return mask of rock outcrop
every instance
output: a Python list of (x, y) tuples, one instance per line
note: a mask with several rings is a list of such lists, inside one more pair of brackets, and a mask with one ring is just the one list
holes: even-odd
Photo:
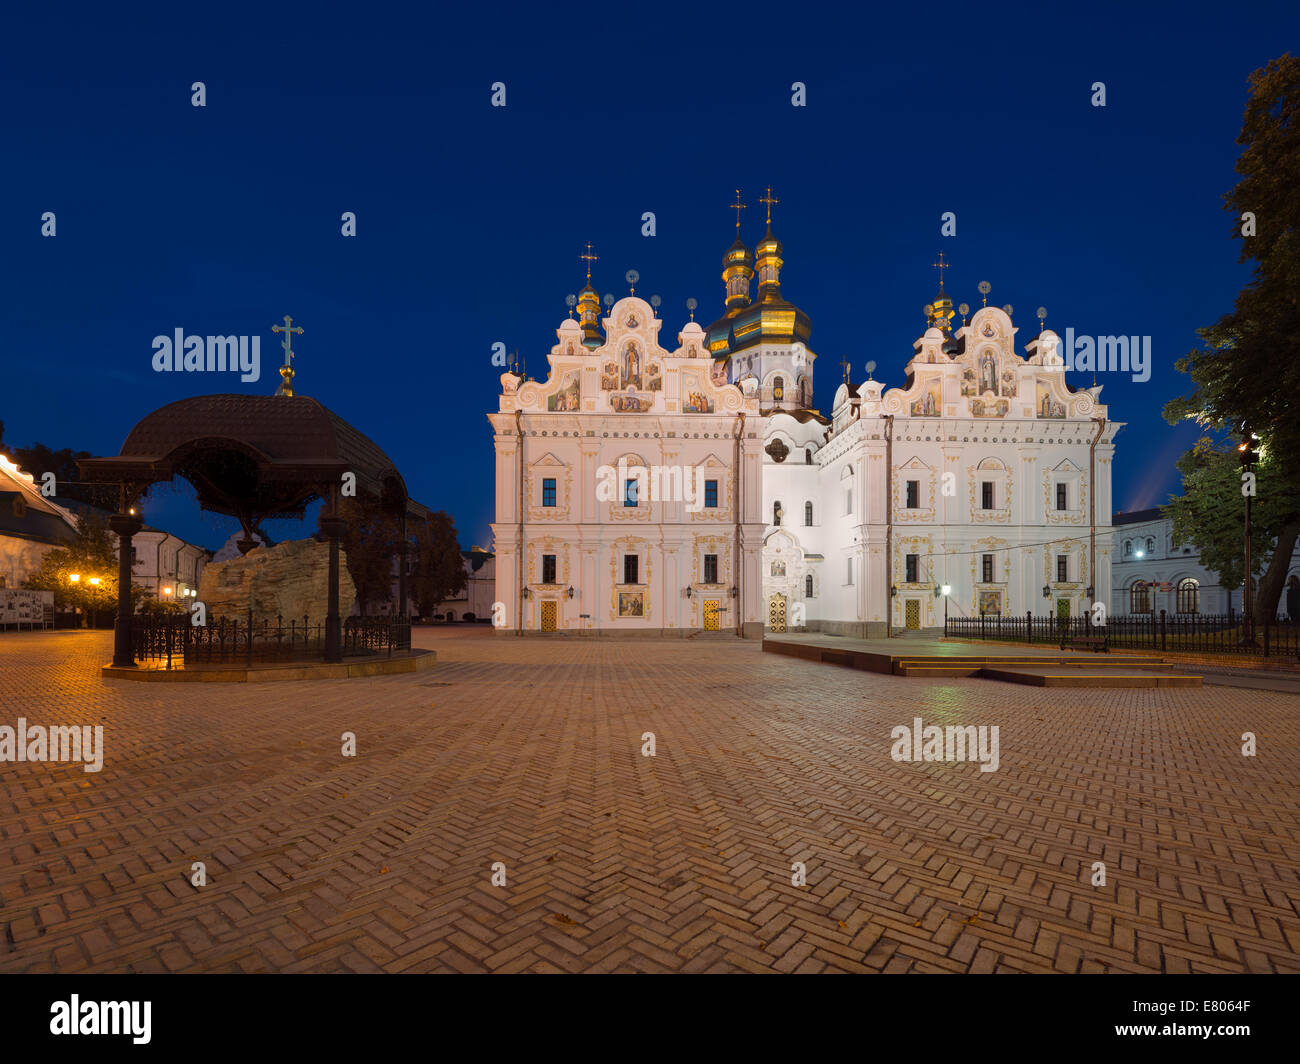
[[(305, 615), (310, 625), (323, 624), (328, 610), (329, 547), (327, 543), (308, 539), (284, 542), (272, 547), (256, 547), (245, 556), (206, 566), (200, 578), (198, 599), (205, 603), (209, 620), (225, 617), (244, 621), (251, 606), (255, 621), (268, 620), (274, 625), (277, 615), (287, 624), (291, 621), (301, 624)], [(339, 603), (341, 617), (349, 616), (355, 599), (355, 587), (347, 568), (345, 553), (340, 549)]]

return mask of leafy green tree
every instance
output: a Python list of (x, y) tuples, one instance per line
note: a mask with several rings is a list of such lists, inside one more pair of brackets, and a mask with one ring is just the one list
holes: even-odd
[(340, 544), (346, 555), (348, 569), (356, 588), (359, 613), (364, 616), (368, 608), (392, 600), (393, 576), (393, 563), (399, 536), (397, 525), (392, 515), (383, 508), (377, 496), (361, 491), (354, 497), (343, 498), (339, 513), (348, 524)]
[[(52, 549), (46, 553), (39, 568), (28, 577), (25, 584), (28, 589), (54, 591), (56, 608), (65, 609), (79, 608), (89, 617), (99, 617), (116, 612), (118, 592), (118, 564), (115, 551), (116, 538), (108, 528), (106, 517), (91, 513), (78, 517), (77, 539), (69, 547)], [(132, 586), (133, 609), (149, 595), (145, 588)]]
[(467, 577), (453, 520), (445, 513), (440, 511), (430, 514), (426, 520), (418, 522), (414, 530), (414, 561), (411, 593), (417, 606), (419, 616), (431, 617), (443, 602), (465, 590)]
[[(1196, 548), (1201, 564), (1218, 574), (1221, 586), (1232, 592), (1244, 583), (1244, 505), (1242, 473), (1236, 448), (1219, 446), (1209, 437), (1203, 437), (1176, 464), (1182, 476), (1182, 495), (1173, 497), (1162, 511), (1172, 519), (1174, 545), (1180, 547), (1186, 543)], [(1252, 502), (1252, 576), (1258, 577), (1266, 564), (1268, 551), (1291, 507), (1276, 482), (1277, 463), (1266, 455), (1256, 467), (1256, 495)]]
[[(1246, 431), (1259, 435), (1262, 458), (1258, 491), (1252, 510), (1252, 524), (1260, 513), (1263, 548), (1255, 556), (1269, 559), (1254, 600), (1256, 622), (1275, 614), (1300, 532), (1300, 361), (1286, 355), (1300, 333), (1300, 177), (1300, 60), (1287, 54), (1250, 75), (1250, 93), (1238, 142), (1243, 147), (1235, 169), (1242, 178), (1225, 197), (1225, 207), (1232, 215), (1232, 234), (1241, 241), (1240, 262), (1253, 262), (1252, 278), (1236, 298), (1233, 311), (1199, 332), (1203, 345), (1176, 364), (1192, 380), (1194, 390), (1167, 403), (1163, 414), (1171, 424), (1188, 418), (1207, 428), (1225, 433), (1234, 443)], [(1174, 514), (1187, 541), (1221, 544), (1222, 561), (1227, 564), (1226, 524), (1237, 518), (1191, 501)], [(1243, 508), (1238, 472), (1236, 497), (1221, 500), (1235, 512)], [(1184, 457), (1196, 471), (1196, 450)], [(1238, 584), (1244, 561), (1237, 562)]]

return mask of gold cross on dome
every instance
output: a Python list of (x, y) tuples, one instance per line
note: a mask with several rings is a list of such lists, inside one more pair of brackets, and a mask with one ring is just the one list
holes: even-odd
[(598, 260), (598, 256), (593, 253), (592, 246), (592, 241), (586, 242), (586, 251), (580, 255), (580, 259), (586, 260), (587, 264), (586, 269), (586, 278), (589, 285), (591, 277), (591, 263)]
[(285, 326), (272, 326), (272, 331), (285, 333), (285, 338), (282, 342), (282, 347), (285, 352), (284, 366), (290, 366), (292, 357), (296, 354), (291, 349), (292, 333), (300, 334), (304, 332), (303, 328), (291, 326), (293, 319), (287, 314), (284, 318)]
[(730, 205), (730, 208), (736, 210), (736, 229), (740, 230), (740, 213), (742, 209), (747, 209), (747, 205), (741, 201), (741, 190), (735, 189), (736, 199), (734, 203)]
[(767, 208), (766, 222), (770, 227), (771, 213), (771, 208), (780, 202), (777, 198), (773, 197), (771, 186), (767, 186), (766, 195), (759, 198), (759, 202), (766, 204)]
[(931, 265), (939, 271), (940, 291), (944, 291), (944, 282), (943, 271), (950, 268), (952, 264), (944, 262), (943, 255), (944, 254), (941, 250), (938, 255), (938, 262)]

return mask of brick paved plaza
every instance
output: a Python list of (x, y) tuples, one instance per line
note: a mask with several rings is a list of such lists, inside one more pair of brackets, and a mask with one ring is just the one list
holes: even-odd
[[(88, 774), (77, 764), (0, 763), (0, 971), (1117, 971), (1300, 971), (1300, 771), (1300, 696), (1229, 688), (1047, 691), (972, 679), (941, 683), (858, 672), (761, 652), (756, 642), (504, 638), (457, 628), (415, 631), (417, 644), (437, 649), (439, 666), (419, 674), (363, 680), (169, 685), (100, 680), (111, 633), (26, 633), (0, 636), (0, 724), (104, 724), (105, 767)], [(1000, 725), (1000, 769), (987, 774), (971, 763), (894, 763), (889, 731), (919, 716), (927, 723)], [(359, 757), (340, 756), (340, 734), (357, 732)], [(1242, 732), (1258, 735), (1259, 757), (1240, 755)], [(193, 861), (207, 862), (208, 886), (190, 885)], [(1092, 862), (1106, 862), (1106, 886), (1091, 886)], [(791, 885), (793, 863), (807, 864), (807, 886)], [(657, 757), (640, 754), (645, 731), (656, 734)], [(507, 887), (490, 885), (495, 861), (506, 865)]]

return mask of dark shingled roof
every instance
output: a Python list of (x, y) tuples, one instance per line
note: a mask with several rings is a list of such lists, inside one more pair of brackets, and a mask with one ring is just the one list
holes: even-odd
[(1115, 513), (1112, 518), (1112, 526), (1160, 520), (1166, 516), (1159, 507), (1126, 513), (1120, 512)]
[(129, 433), (118, 456), (94, 458), (78, 462), (87, 481), (126, 482), (143, 486), (179, 475), (192, 477), (204, 508), (230, 514), (233, 499), (262, 515), (299, 513), (321, 486), (339, 481), (345, 472), (355, 473), (358, 487), (407, 506), (406, 486), (393, 462), (377, 444), (310, 396), (261, 396), (225, 394), (186, 398), (164, 406), (143, 418)]

